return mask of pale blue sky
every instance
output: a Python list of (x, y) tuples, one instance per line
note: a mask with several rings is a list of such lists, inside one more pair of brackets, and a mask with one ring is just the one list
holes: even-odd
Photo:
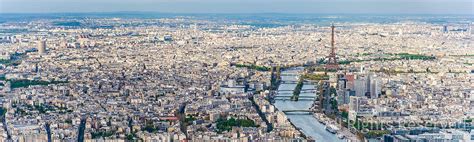
[(160, 12), (183, 13), (358, 13), (381, 14), (469, 14), (474, 15), (474, 0), (0, 0), (0, 13), (45, 13), (68, 12), (104, 12), (127, 11), (143, 11)]

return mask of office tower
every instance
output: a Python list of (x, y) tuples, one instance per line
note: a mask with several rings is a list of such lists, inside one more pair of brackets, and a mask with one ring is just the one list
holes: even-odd
[(38, 73), (39, 71), (39, 69), (38, 64), (35, 64), (35, 73)]
[(350, 98), (351, 96), (355, 96), (355, 91), (351, 90), (346, 90), (346, 100), (347, 98), (346, 103), (348, 104), (350, 102)]
[(338, 103), (343, 104), (349, 104), (350, 100), (351, 95), (352, 96), (355, 96), (355, 91), (351, 90), (340, 90), (342, 91), (340, 96), (339, 94), (338, 97)]
[(468, 25), (469, 26), (468, 29), (468, 36), (471, 36), (472, 34), (472, 26), (470, 22)]
[(367, 88), (367, 77), (363, 76), (361, 76), (357, 78), (354, 82), (354, 91), (356, 92), (356, 96), (362, 97), (360, 96), (365, 96), (366, 92), (368, 91)]
[(367, 76), (366, 81), (366, 95), (370, 95), (368, 96), (366, 97), (370, 97), (371, 86), (372, 74), (373, 73), (369, 73)]
[(355, 78), (354, 80), (354, 75), (352, 74), (347, 74), (346, 76), (345, 74), (346, 82), (346, 88), (352, 90), (354, 90), (354, 84), (355, 84), (354, 82)]
[(443, 26), (443, 31), (444, 33), (448, 33), (448, 26), (446, 25)]
[(355, 120), (358, 112), (359, 110), (361, 99), (361, 97), (354, 96), (350, 96), (349, 107), (349, 120)]
[(380, 79), (376, 78), (371, 78), (370, 83), (370, 96), (373, 100), (374, 99), (378, 98), (381, 93), (381, 84)]
[(46, 52), (46, 45), (47, 47), (46, 42), (45, 40), (42, 40), (37, 42), (38, 53), (41, 54), (45, 54)]
[(341, 78), (338, 80), (337, 87), (338, 85), (337, 89), (340, 90), (345, 90), (346, 88), (346, 84), (347, 80), (345, 78)]
[(355, 112), (359, 111), (360, 101), (361, 101), (361, 97), (355, 96), (350, 96), (349, 99), (350, 97), (349, 106), (349, 110), (352, 111), (357, 111)]

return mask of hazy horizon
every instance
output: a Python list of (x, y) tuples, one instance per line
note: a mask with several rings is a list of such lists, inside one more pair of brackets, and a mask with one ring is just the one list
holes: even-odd
[(224, 14), (237, 13), (245, 14), (268, 13), (295, 14), (420, 14), (443, 15), (474, 15), (474, 2), (470, 0), (400, 0), (396, 1), (382, 0), (337, 0), (333, 1), (313, 0), (263, 0), (259, 1), (245, 0), (230, 0), (226, 1), (212, 0), (150, 0), (123, 0), (119, 1), (111, 0), (40, 0), (0, 0), (0, 13), (6, 14), (9, 13), (97, 13), (120, 12), (146, 12), (165, 13), (188, 14), (203, 14), (220, 13)]

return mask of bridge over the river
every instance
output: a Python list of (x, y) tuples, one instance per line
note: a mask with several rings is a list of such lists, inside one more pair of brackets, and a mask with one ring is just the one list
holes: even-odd
[[(315, 98), (298, 98), (297, 102), (298, 101), (315, 101)], [(291, 98), (275, 98), (272, 100), (279, 100), (288, 101), (286, 100), (291, 101), (296, 101)]]
[(280, 76), (298, 76), (298, 74), (296, 73), (284, 73), (280, 74)]
[(288, 115), (309, 115), (313, 114), (313, 111), (309, 110), (283, 110), (282, 112)]
[[(280, 84), (296, 84), (299, 82), (297, 81), (281, 81)], [(317, 84), (317, 82), (309, 81), (304, 81), (304, 84), (309, 84), (313, 85)]]
[[(303, 89), (299, 92), (302, 93), (315, 93), (318, 91), (315, 89)], [(280, 94), (293, 94), (293, 90), (278, 90), (277, 93)]]
[[(316, 91), (318, 89), (301, 89), (301, 91)], [(283, 91), (294, 91), (292, 90), (277, 90), (278, 92)]]
[[(293, 97), (293, 95), (279, 95), (275, 96), (275, 98), (286, 98)], [(306, 98), (313, 98), (313, 99), (317, 97), (315, 96), (298, 96), (299, 99)]]

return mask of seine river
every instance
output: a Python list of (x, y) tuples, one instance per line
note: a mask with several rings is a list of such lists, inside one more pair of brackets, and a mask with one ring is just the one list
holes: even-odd
[[(290, 114), (286, 116), (290, 119), (290, 120), (296, 127), (300, 128), (305, 135), (310, 136), (315, 140), (319, 142), (320, 141), (337, 142), (342, 142), (342, 140), (338, 138), (333, 134), (325, 130), (325, 126), (316, 120), (313, 115), (301, 114)], [(286, 110), (308, 110), (311, 106), (313, 102), (311, 101), (302, 101), (276, 100), (274, 105), (281, 111)], [(303, 68), (295, 68), (297, 69), (286, 70), (281, 72), (282, 76), (281, 75), (282, 82), (289, 81), (297, 81), (297, 75), (296, 75), (298, 71), (302, 71)], [(282, 83), (277, 90), (294, 90), (297, 84), (286, 84)], [(304, 84), (302, 89), (314, 89), (316, 86), (309, 84)], [(301, 93), (300, 96), (315, 96), (315, 93)], [(280, 93), (285, 93), (284, 95), (288, 95), (287, 93), (291, 93), (294, 91), (279, 91), (279, 95), (283, 95)], [(296, 74), (293, 76), (287, 76), (283, 74)]]

